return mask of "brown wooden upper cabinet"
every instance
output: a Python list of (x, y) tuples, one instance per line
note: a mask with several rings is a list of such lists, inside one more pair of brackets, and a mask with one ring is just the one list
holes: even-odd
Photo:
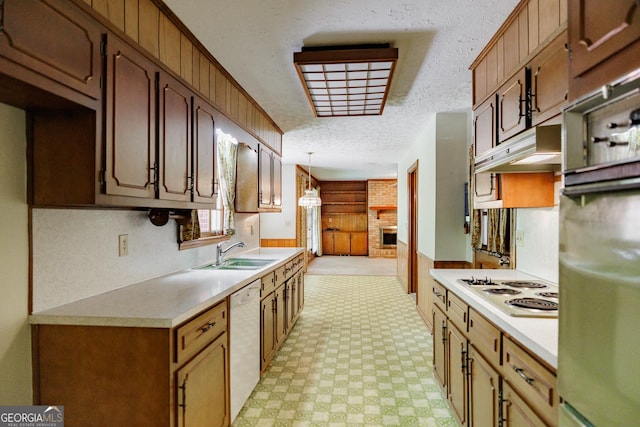
[(279, 211), (282, 205), (281, 186), (281, 159), (265, 145), (259, 144), (258, 150), (242, 142), (238, 147), (235, 210), (239, 212)]
[(193, 172), (194, 176), (193, 201), (198, 202), (210, 203), (216, 196), (218, 192), (217, 160), (217, 145), (215, 142), (215, 110), (213, 106), (198, 96), (193, 96), (193, 146), (194, 168)]
[(190, 202), (194, 183), (194, 176), (192, 172), (192, 117), (191, 112), (192, 92), (181, 83), (164, 72), (159, 72), (158, 77), (159, 116), (158, 155), (158, 198), (163, 199)]
[(523, 68), (503, 85), (497, 92), (498, 102), (498, 142), (500, 143), (517, 134), (524, 130), (530, 126), (530, 114), (528, 106), (527, 94), (530, 84), (530, 71), (527, 67)]
[(133, 46), (109, 32), (104, 37), (104, 82), (103, 107), (71, 113), (63, 110), (56, 113), (44, 111), (30, 111), (32, 130), (29, 134), (33, 163), (31, 204), (40, 205), (85, 205), (186, 209), (212, 206), (215, 201), (216, 185), (215, 109), (197, 96), (184, 84)]
[(273, 209), (278, 210), (282, 207), (281, 174), (281, 161), (279, 157), (264, 145), (260, 144), (259, 151), (259, 163), (258, 167), (259, 173), (259, 189), (258, 196), (259, 204), (259, 209)]
[(473, 122), (475, 142), (474, 147), (474, 156), (479, 155), (493, 148), (497, 141), (496, 130), (497, 132), (496, 121), (497, 117), (496, 102), (496, 95), (490, 97), (483, 103), (479, 107), (474, 110), (474, 118)]
[[(85, 13), (76, 6), (65, 0), (50, 0), (42, 1), (6, 0), (0, 3), (0, 73), (13, 78), (21, 84), (26, 83), (85, 106), (93, 106), (101, 97), (102, 91), (100, 79), (101, 73), (101, 48), (102, 28)], [(32, 107), (42, 101), (34, 97), (28, 101)], [(2, 99), (6, 102), (19, 104), (20, 100)], [(12, 90), (17, 96), (18, 92), (14, 84)]]
[(564, 32), (531, 61), (529, 67), (531, 71), (531, 125), (536, 126), (557, 115), (563, 109), (568, 99), (568, 55), (566, 47), (566, 32)]
[(636, 0), (615, 0), (604, 5), (599, 0), (569, 0), (568, 35), (571, 57), (569, 74), (571, 79), (569, 98), (573, 100), (639, 67), (640, 59), (638, 52), (640, 48), (640, 6)]
[[(513, 11), (471, 66), (473, 77), (473, 104), (474, 156), (479, 156), (531, 127), (557, 122), (567, 99), (568, 54), (566, 46), (567, 0), (521, 0)], [(548, 175), (518, 174), (509, 177), (493, 173), (480, 173), (475, 175), (474, 190), (474, 203), (475, 207), (525, 207), (552, 206), (553, 186), (548, 185)], [(519, 189), (531, 183), (532, 176), (545, 182), (539, 189), (544, 197), (532, 197), (529, 192), (525, 192), (526, 197), (512, 198), (513, 189)]]
[(106, 50), (105, 129), (105, 140), (106, 156), (104, 168), (105, 194), (154, 199), (155, 195), (155, 185), (157, 177), (156, 160), (156, 93), (155, 89), (157, 66), (130, 46), (116, 37), (109, 37)]
[[(182, 202), (174, 207), (189, 208), (191, 202), (213, 204), (215, 195), (215, 124), (213, 107), (198, 97), (181, 82), (162, 70), (132, 47), (113, 36), (107, 41), (106, 134), (106, 193), (110, 194)], [(157, 144), (155, 134), (156, 124), (158, 129)], [(156, 102), (158, 114), (156, 118)]]

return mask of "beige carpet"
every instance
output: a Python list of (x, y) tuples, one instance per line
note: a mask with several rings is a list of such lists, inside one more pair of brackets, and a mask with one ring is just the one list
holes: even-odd
[(372, 258), (365, 256), (326, 256), (316, 257), (309, 264), (306, 274), (313, 275), (354, 275), (397, 276), (397, 258)]

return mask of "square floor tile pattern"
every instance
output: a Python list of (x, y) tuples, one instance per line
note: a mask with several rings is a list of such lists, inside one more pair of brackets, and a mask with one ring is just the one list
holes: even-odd
[(235, 421), (235, 426), (456, 426), (445, 399), (432, 376), (432, 339), (416, 311), (414, 300), (405, 293), (395, 277), (383, 276), (324, 276), (306, 275), (305, 280), (305, 307), (296, 325)]

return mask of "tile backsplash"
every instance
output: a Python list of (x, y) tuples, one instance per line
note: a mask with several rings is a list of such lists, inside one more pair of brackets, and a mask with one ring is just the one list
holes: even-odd
[[(36, 312), (116, 289), (149, 279), (210, 262), (215, 258), (215, 245), (179, 251), (177, 243), (177, 226), (174, 220), (160, 228), (151, 224), (145, 211), (57, 209), (32, 209), (33, 249), (33, 311)], [(259, 214), (237, 214), (236, 219), (237, 234), (231, 241), (245, 240), (248, 249), (259, 247)], [(128, 256), (118, 257), (118, 238), (120, 234), (128, 234)]]

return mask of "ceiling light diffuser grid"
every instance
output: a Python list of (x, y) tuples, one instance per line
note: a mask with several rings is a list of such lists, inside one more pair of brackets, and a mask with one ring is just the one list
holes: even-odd
[(317, 117), (353, 116), (379, 115), (383, 112), (397, 59), (397, 48), (379, 48), (339, 49), (302, 51), (294, 54), (294, 62), (310, 103)]

